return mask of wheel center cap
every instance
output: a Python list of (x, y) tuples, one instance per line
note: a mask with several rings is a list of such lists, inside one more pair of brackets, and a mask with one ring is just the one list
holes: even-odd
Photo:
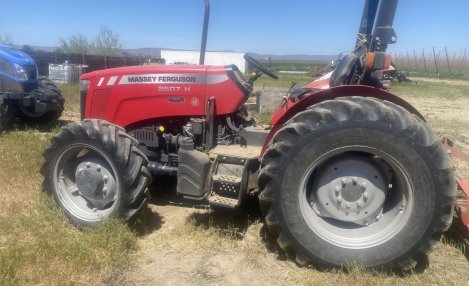
[(76, 185), (79, 191), (83, 196), (90, 197), (94, 197), (97, 193), (102, 191), (104, 184), (103, 175), (94, 168), (81, 169), (81, 167), (75, 175)]
[(341, 192), (343, 199), (349, 202), (355, 202), (359, 200), (362, 196), (362, 192), (361, 187), (359, 187), (356, 185), (348, 184), (346, 188)]
[(368, 157), (351, 154), (345, 154), (334, 158), (327, 162), (319, 168), (316, 175), (316, 179), (312, 185), (312, 191), (310, 197), (310, 204), (313, 209), (319, 216), (331, 218), (346, 222), (351, 222), (362, 225), (367, 225), (375, 220), (382, 210), (386, 195), (386, 181), (384, 172), (378, 164)]

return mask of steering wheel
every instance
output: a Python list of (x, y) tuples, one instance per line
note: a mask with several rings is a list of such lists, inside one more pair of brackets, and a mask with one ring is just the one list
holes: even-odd
[(274, 79), (278, 79), (278, 76), (273, 73), (272, 70), (262, 64), (253, 58), (246, 54), (244, 55), (244, 59), (254, 66), (256, 68), (265, 74)]

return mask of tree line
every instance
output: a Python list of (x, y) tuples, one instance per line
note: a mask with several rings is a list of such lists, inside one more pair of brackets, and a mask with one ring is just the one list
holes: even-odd
[[(67, 38), (59, 38), (59, 48), (55, 51), (59, 52), (70, 53), (85, 55), (115, 56), (122, 56), (122, 43), (119, 35), (106, 26), (102, 26), (94, 38), (90, 40), (87, 36), (78, 33), (74, 34)], [(0, 34), (0, 45), (15, 46), (13, 38), (10, 34)], [(24, 45), (22, 49), (26, 52), (30, 51), (32, 48), (28, 45)]]

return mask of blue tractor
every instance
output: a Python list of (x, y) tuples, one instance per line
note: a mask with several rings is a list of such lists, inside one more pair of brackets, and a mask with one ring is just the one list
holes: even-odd
[(54, 123), (61, 115), (64, 108), (64, 99), (60, 91), (52, 81), (45, 77), (39, 77), (37, 67), (34, 59), (22, 51), (14, 49), (10, 47), (0, 45), (0, 132), (8, 129), (15, 117), (25, 122), (36, 124)]

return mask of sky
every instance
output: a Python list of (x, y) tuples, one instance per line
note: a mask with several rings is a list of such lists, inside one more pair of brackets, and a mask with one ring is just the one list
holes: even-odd
[[(73, 34), (82, 34), (91, 39), (95, 37), (101, 27), (106, 26), (121, 36), (123, 48), (166, 48), (196, 50), (200, 48), (203, 14), (203, 0), (147, 0), (121, 1), (90, 0), (70, 1), (58, 0), (24, 1), (0, 0), (0, 35), (10, 34), (16, 45), (51, 46), (59, 46), (59, 38), (67, 38)], [(211, 14), (207, 49), (214, 51), (226, 50), (280, 55), (289, 54), (333, 55), (353, 49), (365, 0), (292, 0), (288, 1), (272, 0), (211, 0)], [(389, 49), (394, 52), (429, 50), (433, 47), (440, 49), (447, 47), (449, 51), (460, 52), (469, 47), (469, 0), (400, 0), (394, 22), (394, 27), (398, 36), (398, 42)]]

